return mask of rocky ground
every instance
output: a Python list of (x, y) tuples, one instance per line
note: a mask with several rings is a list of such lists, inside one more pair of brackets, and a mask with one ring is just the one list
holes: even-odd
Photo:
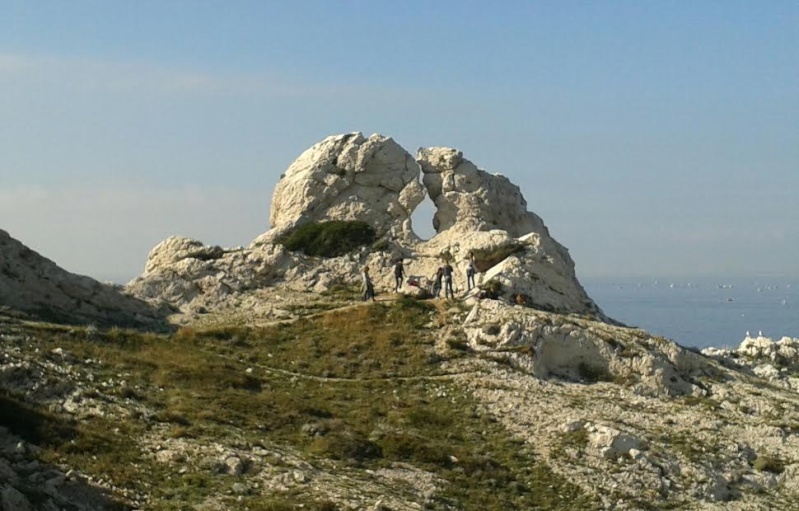
[[(433, 321), (425, 331), (438, 356), (434, 374), (383, 377), (391, 389), (401, 382), (417, 380), (427, 391), (457, 402), (472, 402), (473, 412), (491, 419), (534, 460), (544, 463), (556, 478), (580, 489), (581, 505), (561, 504), (551, 509), (791, 509), (799, 496), (799, 397), (793, 388), (797, 358), (790, 350), (799, 340), (746, 339), (739, 352), (699, 354), (638, 330), (619, 327), (578, 316), (558, 315), (490, 299), (471, 303), (440, 301)], [(425, 463), (397, 462), (368, 468), (310, 454), (300, 446), (232, 426), (218, 437), (175, 434), (176, 424), (162, 419), (155, 398), (136, 397), (164, 392), (145, 383), (133, 385), (136, 375), (102, 360), (74, 355), (72, 351), (97, 341), (108, 342), (108, 332), (43, 325), (24, 325), (12, 319), (3, 326), (0, 380), (6, 412), (34, 414), (26, 420), (38, 428), (19, 430), (19, 423), (1, 429), (2, 509), (171, 509), (164, 500), (166, 494), (197, 509), (236, 509), (235, 501), (250, 502), (253, 496), (301, 495), (309, 509), (439, 509), (469, 509), (439, 497), (452, 481)], [(151, 466), (159, 478), (140, 484), (104, 472), (103, 466), (73, 457), (59, 458), (43, 431), (70, 437), (69, 429), (99, 420), (102, 426), (120, 428), (137, 447), (136, 462)], [(232, 353), (235, 370), (259, 378), (309, 379), (333, 389), (360, 377), (341, 378), (285, 365), (242, 360)], [(274, 295), (271, 301), (295, 312), (294, 323), (383, 305), (329, 299), (305, 294), (306, 309), (295, 308), (297, 294), (284, 304)], [(172, 488), (170, 480), (213, 489), (195, 498)]]

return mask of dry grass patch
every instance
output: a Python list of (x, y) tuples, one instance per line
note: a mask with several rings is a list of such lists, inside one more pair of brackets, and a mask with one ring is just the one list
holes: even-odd
[[(172, 336), (137, 335), (128, 331), (101, 332), (93, 340), (58, 333), (40, 341), (43, 353), (57, 345), (74, 354), (77, 360), (94, 359), (91, 369), (98, 381), (118, 381), (120, 390), (94, 386), (98, 399), (110, 399), (135, 388), (136, 404), (155, 412), (146, 419), (142, 414), (120, 420), (89, 418), (46, 451), (53, 461), (107, 478), (119, 486), (149, 493), (158, 504), (154, 509), (192, 509), (212, 495), (226, 495), (231, 481), (194, 466), (181, 475), (172, 466), (159, 464), (140, 451), (138, 439), (157, 427), (173, 438), (191, 437), (194, 442), (232, 445), (270, 443), (304, 453), (309, 460), (330, 459), (354, 469), (375, 469), (399, 462), (411, 463), (449, 481), (431, 504), (435, 509), (596, 509), (595, 502), (534, 458), (533, 451), (514, 441), (502, 427), (485, 414), (476, 413), (477, 404), (454, 383), (430, 378), (442, 374), (432, 350), (436, 333), (425, 327), (438, 312), (427, 302), (400, 300), (391, 304), (370, 304), (264, 328), (232, 327), (208, 329), (184, 329)], [(255, 509), (280, 509), (287, 501), (277, 501), (257, 495), (247, 495), (233, 505)], [(316, 498), (305, 490), (289, 500), (314, 510)]]

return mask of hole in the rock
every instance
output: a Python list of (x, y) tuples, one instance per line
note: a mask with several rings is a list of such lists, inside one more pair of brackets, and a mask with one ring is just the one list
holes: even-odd
[(412, 227), (415, 234), (421, 239), (426, 241), (437, 234), (433, 225), (433, 217), (436, 211), (435, 203), (426, 195), (424, 199), (411, 214)]

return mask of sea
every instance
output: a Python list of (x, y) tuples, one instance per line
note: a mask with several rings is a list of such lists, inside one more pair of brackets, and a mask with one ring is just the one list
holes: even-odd
[(613, 279), (607, 278), (583, 278), (581, 282), (589, 295), (607, 315), (627, 325), (641, 328), (653, 334), (669, 338), (686, 347), (737, 347), (745, 337), (762, 335), (777, 340), (784, 336), (799, 338), (799, 279), (763, 278), (740, 278), (732, 279), (710, 278), (678, 279), (644, 278)]

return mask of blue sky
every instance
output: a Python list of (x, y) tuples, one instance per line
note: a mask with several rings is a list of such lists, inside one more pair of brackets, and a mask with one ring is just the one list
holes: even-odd
[[(141, 272), (149, 249), (168, 235), (178, 234), (225, 246), (245, 245), (268, 228), (270, 194), (281, 172), (306, 148), (330, 134), (357, 131), (390, 135), (412, 153), (420, 146), (455, 146), (482, 169), (506, 175), (521, 187), (531, 210), (543, 217), (554, 237), (570, 249), (580, 278), (611, 276), (799, 276), (799, 200), (799, 4), (792, 1), (605, 1), (584, 2), (362, 1), (0, 1), (0, 228), (70, 270), (103, 279), (126, 280)], [(430, 211), (420, 211), (416, 224), (429, 221)]]

